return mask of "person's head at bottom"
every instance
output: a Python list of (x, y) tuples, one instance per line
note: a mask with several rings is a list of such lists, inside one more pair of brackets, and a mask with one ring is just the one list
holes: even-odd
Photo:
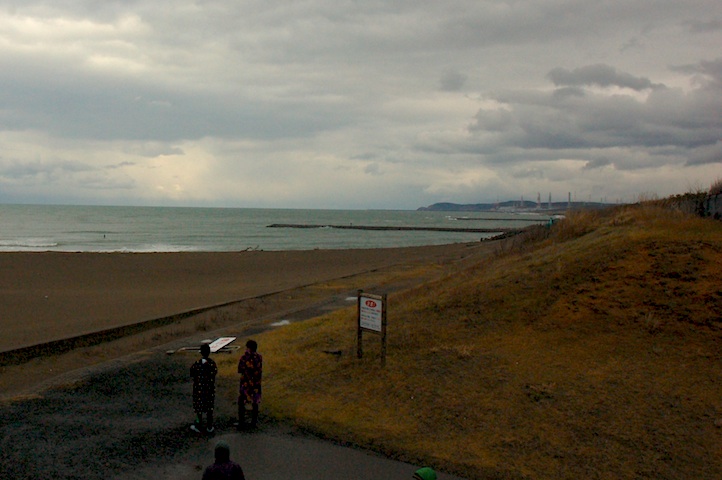
[(436, 480), (437, 478), (436, 472), (432, 469), (428, 467), (422, 467), (415, 472), (412, 478), (415, 480)]
[(214, 455), (216, 463), (222, 463), (230, 461), (230, 447), (225, 441), (221, 441), (217, 443), (215, 448)]

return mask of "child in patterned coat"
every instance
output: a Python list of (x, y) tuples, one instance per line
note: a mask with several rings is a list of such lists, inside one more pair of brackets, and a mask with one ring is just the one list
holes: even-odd
[(250, 427), (255, 428), (257, 424), (259, 409), (259, 405), (262, 395), (262, 388), (261, 384), (262, 376), (262, 356), (257, 351), (257, 342), (250, 340), (246, 344), (246, 351), (239, 361), (238, 366), (238, 372), (240, 375), (240, 379), (238, 403), (238, 428), (241, 429), (245, 428), (245, 410), (248, 408), (251, 412), (251, 420)]
[[(195, 422), (190, 427), (195, 433), (211, 433), (214, 431), (213, 422), (213, 416), (215, 397), (215, 380), (218, 370), (215, 361), (209, 358), (210, 352), (210, 346), (205, 343), (200, 346), (200, 351), (202, 358), (193, 363), (190, 369), (190, 374), (193, 380), (193, 407), (196, 414)], [(204, 426), (203, 417), (204, 413), (206, 416), (206, 421)]]

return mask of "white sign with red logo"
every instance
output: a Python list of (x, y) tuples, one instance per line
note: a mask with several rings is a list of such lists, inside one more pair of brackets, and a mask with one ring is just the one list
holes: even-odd
[(362, 296), (360, 299), (360, 318), (359, 320), (361, 328), (371, 330), (378, 332), (382, 332), (382, 324), (383, 308), (382, 301), (380, 300)]

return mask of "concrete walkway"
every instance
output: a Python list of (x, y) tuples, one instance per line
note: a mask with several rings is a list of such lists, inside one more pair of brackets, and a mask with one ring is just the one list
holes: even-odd
[[(215, 445), (222, 440), (231, 446), (231, 458), (242, 466), (247, 480), (335, 480), (410, 479), (418, 466), (388, 459), (383, 456), (309, 437), (297, 435), (285, 428), (276, 426), (246, 433), (222, 432), (212, 438), (199, 438), (199, 444), (174, 464), (154, 465), (115, 478), (119, 480), (161, 479), (200, 480), (204, 469), (213, 462)], [(460, 477), (438, 473), (439, 480), (464, 480)]]

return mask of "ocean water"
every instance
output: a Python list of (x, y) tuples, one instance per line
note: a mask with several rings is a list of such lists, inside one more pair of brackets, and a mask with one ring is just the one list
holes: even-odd
[(549, 217), (542, 212), (525, 214), (476, 212), (440, 212), (377, 210), (325, 210), (163, 207), (0, 205), (0, 251), (127, 252), (231, 251), (254, 250), (289, 250), (375, 248), (434, 245), (479, 241), (496, 233), (338, 229), (334, 228), (269, 228), (274, 224), (338, 225), (433, 228), (516, 228), (547, 221)]

